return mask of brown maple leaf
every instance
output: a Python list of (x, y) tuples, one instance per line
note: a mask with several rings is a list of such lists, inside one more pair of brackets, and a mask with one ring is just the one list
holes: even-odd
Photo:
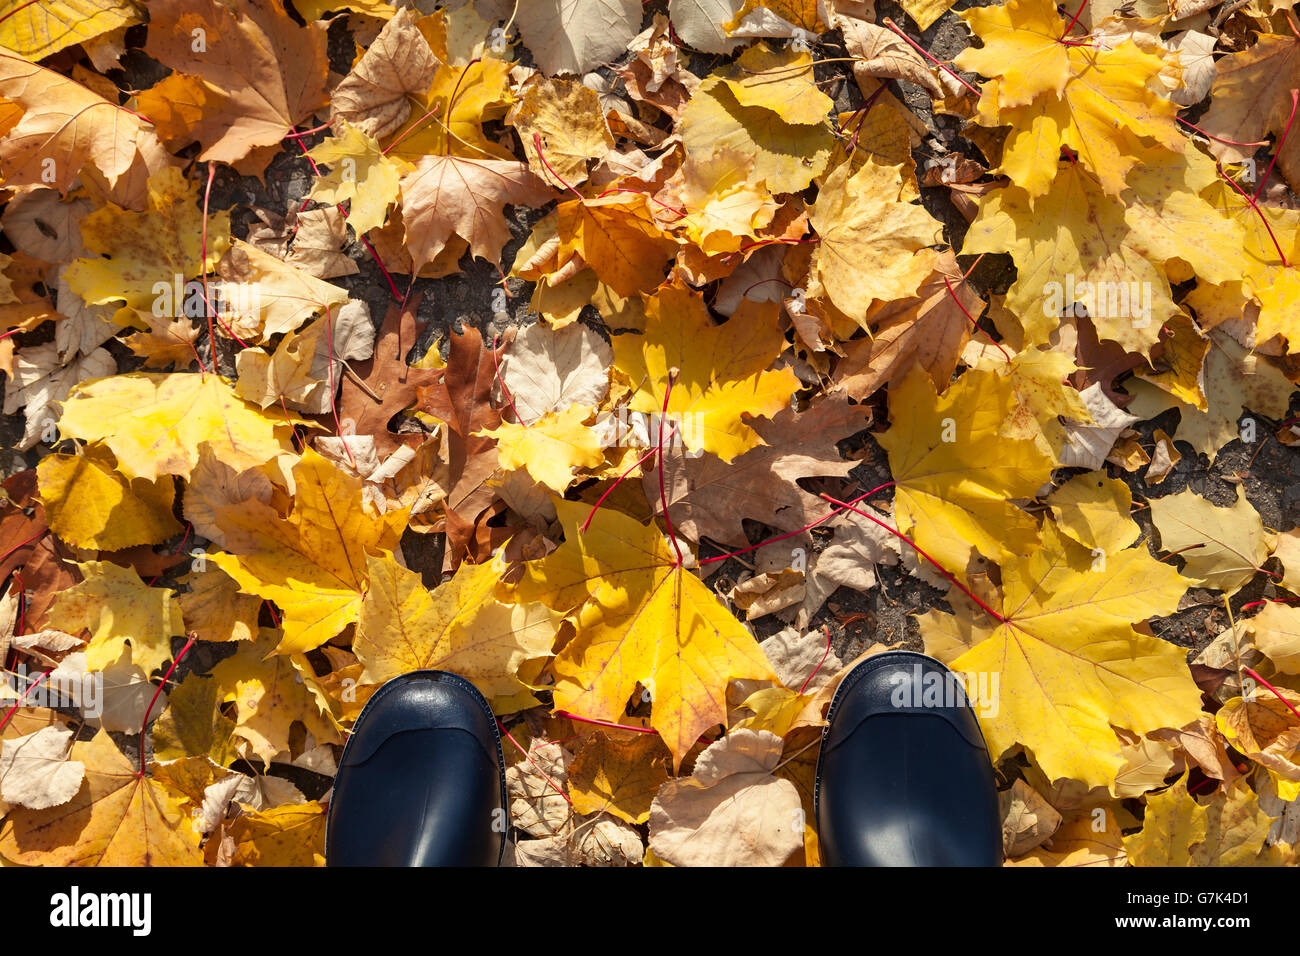
[(325, 31), (310, 22), (304, 29), (292, 20), (279, 4), (256, 0), (150, 0), (150, 22), (145, 52), (177, 72), (138, 96), (141, 107), (170, 142), (197, 140), (205, 146), (199, 160), (233, 163), (246, 157), (254, 148), (278, 145), (293, 128), (327, 103), (325, 84), (328, 70)]
[(0, 159), (3, 163), (6, 186), (51, 185), (67, 195), (77, 178), (101, 178), (109, 190), (108, 199), (137, 210), (145, 205), (147, 177), (172, 162), (155, 132), (136, 114), (132, 114), (75, 81), (8, 51), (0, 51), (0, 95), (25, 110), (20, 121), (0, 140)]
[(503, 342), (496, 351), (484, 347), (481, 333), (471, 326), (465, 324), (463, 334), (451, 336), (448, 363), (437, 385), (419, 388), (418, 408), (447, 424), (448, 495), (446, 500), (448, 548), (444, 563), (456, 568), (463, 558), (475, 524), (497, 495), (484, 483), (497, 468), (496, 438), (475, 435), (486, 429), (495, 429), (501, 422), (500, 413), (492, 406), (490, 397), (501, 355), (507, 344)]
[(552, 191), (522, 163), (493, 159), (481, 160), (447, 156), (424, 156), (401, 182), (401, 208), (406, 231), (406, 243), (417, 268), (434, 260), (455, 234), (466, 240), (472, 255), (497, 262), (510, 235), (503, 212), (506, 203), (539, 206), (554, 197)]
[(36, 498), (37, 474), (33, 467), (14, 474), (3, 481), (3, 488), (7, 501), (0, 502), (0, 578), (5, 577), (31, 555), (36, 541), (48, 531), (43, 512), (26, 513), (34, 504), (39, 510), (39, 502)]
[(35, 469), (27, 469), (4, 480), (3, 487), (10, 503), (0, 506), (0, 583), (13, 574), (13, 589), (25, 592), (22, 631), (30, 633), (41, 628), (46, 613), (56, 594), (78, 582), (80, 577), (73, 564), (63, 562), (62, 547), (50, 533), (42, 505), (36, 495), (37, 475)]
[[(674, 529), (695, 540), (706, 537), (723, 544), (748, 544), (741, 519), (750, 518), (785, 531), (799, 530), (828, 510), (823, 500), (797, 486), (797, 479), (809, 476), (845, 476), (857, 463), (841, 459), (835, 443), (867, 427), (869, 420), (865, 406), (850, 405), (843, 390), (833, 391), (801, 413), (787, 407), (769, 420), (753, 419), (750, 424), (766, 442), (737, 457), (730, 465), (711, 455), (693, 458), (665, 453), (664, 486)], [(651, 469), (643, 479), (645, 491), (656, 513), (661, 513), (657, 471)]]
[(928, 371), (936, 389), (943, 390), (950, 380), (971, 330), (970, 316), (978, 316), (983, 307), (981, 298), (966, 282), (952, 253), (946, 252), (935, 257), (935, 269), (918, 288), (916, 296), (880, 305), (866, 316), (870, 337), (845, 343), (845, 356), (836, 369), (833, 380), (855, 399), (865, 400), (881, 386), (897, 384), (915, 364)]
[(435, 384), (441, 372), (433, 369), (415, 369), (406, 364), (405, 357), (417, 340), (424, 326), (415, 318), (423, 296), (417, 293), (405, 304), (391, 305), (378, 334), (373, 356), (355, 366), (355, 373), (365, 385), (359, 385), (349, 377), (343, 377), (338, 409), (341, 422), (351, 422), (349, 430), (358, 435), (374, 436), (376, 453), (382, 460), (404, 444), (416, 445), (423, 437), (419, 435), (399, 436), (388, 429), (389, 422), (397, 413), (414, 406), (419, 388)]

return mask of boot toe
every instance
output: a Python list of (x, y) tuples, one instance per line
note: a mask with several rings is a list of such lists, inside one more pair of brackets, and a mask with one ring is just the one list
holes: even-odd
[(440, 671), (419, 671), (399, 676), (383, 685), (367, 702), (344, 749), (330, 805), (326, 836), (326, 865), (417, 866), (498, 865), (507, 839), (504, 764), (497, 727), (489, 706), (474, 686), (460, 676)]
[(830, 865), (909, 866), (944, 865), (998, 866), (1002, 861), (1000, 823), (991, 761), (960, 678), (936, 660), (914, 652), (896, 651), (870, 657), (846, 676), (832, 701), (817, 768), (814, 801), (825, 861)]

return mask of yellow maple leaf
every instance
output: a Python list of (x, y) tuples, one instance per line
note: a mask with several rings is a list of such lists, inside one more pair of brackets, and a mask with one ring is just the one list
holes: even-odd
[(311, 22), (325, 19), (324, 14), (345, 9), (386, 20), (394, 16), (396, 12), (395, 8), (384, 0), (293, 0), (293, 5), (306, 21)]
[(820, 18), (818, 0), (744, 0), (743, 4), (730, 22), (725, 26), (729, 30), (734, 29), (752, 12), (760, 8), (765, 8), (794, 26), (815, 34), (824, 33), (827, 28)]
[(548, 557), (525, 564), (523, 577), (514, 587), (503, 586), (503, 598), (541, 602), (572, 617), (578, 631), (553, 662), (557, 681), (554, 692), (555, 707), (591, 719), (619, 722), (629, 698), (640, 682), (653, 696), (651, 725), (661, 734), (677, 768), (707, 728), (726, 722), (726, 686), (732, 678), (777, 679), (756, 640), (696, 575), (675, 563), (674, 552), (657, 528), (602, 507), (585, 533), (579, 527), (590, 509), (587, 505), (555, 499), (555, 507), (565, 531), (565, 543)]
[[(787, 65), (797, 67), (810, 62), (806, 55), (785, 51), (776, 55), (764, 46), (751, 48), (734, 64), (705, 79), (691, 97), (682, 114), (680, 128), (687, 155), (703, 160), (722, 148), (754, 158), (754, 180), (764, 181), (771, 193), (798, 192), (825, 171), (836, 139), (825, 120), (834, 104), (815, 86), (811, 69), (782, 72)], [(751, 62), (766, 75), (748, 72)], [(793, 118), (788, 120), (782, 110), (789, 111)]]
[(1256, 865), (1274, 821), (1260, 804), (1258, 796), (1244, 781), (1238, 781), (1227, 788), (1221, 787), (1210, 796), (1207, 807), (1205, 839), (1194, 848), (1191, 863), (1195, 866), (1243, 866)]
[(75, 387), (64, 404), (59, 426), (62, 436), (105, 443), (117, 458), (119, 472), (128, 477), (155, 480), (160, 475), (189, 476), (199, 461), (199, 446), (207, 442), (213, 454), (238, 473), (292, 455), (291, 424), (302, 420), (271, 417), (237, 396), (227, 381), (216, 374), (184, 373), (131, 373), (86, 381)]
[(219, 685), (215, 679), (192, 673), (171, 689), (167, 698), (167, 708), (152, 727), (153, 754), (156, 761), (165, 762), (198, 756), (210, 759), (216, 766), (228, 766), (239, 757), (233, 738), (235, 723), (220, 712)]
[(652, 802), (659, 789), (670, 778), (664, 763), (668, 753), (662, 741), (653, 734), (638, 734), (628, 740), (613, 739), (598, 731), (588, 737), (568, 768), (568, 790), (575, 812), (584, 815), (609, 813), (631, 824), (641, 824), (648, 821)]
[(218, 568), (206, 568), (189, 573), (180, 579), (180, 583), (188, 585), (190, 590), (179, 595), (177, 599), (183, 613), (187, 631), (200, 640), (219, 642), (251, 640), (256, 637), (258, 630), (257, 621), (262, 601), (257, 596), (242, 593), (234, 580)]
[(303, 655), (284, 652), (284, 641), (277, 647), (277, 631), (264, 628), (256, 641), (239, 643), (236, 654), (223, 660), (212, 669), (212, 679), (217, 684), (221, 701), (235, 703), (235, 737), (243, 741), (249, 754), (260, 759), (265, 767), (278, 755), (290, 750), (292, 723), (301, 722), (318, 744), (334, 743), (340, 739), (339, 726), (330, 709), (328, 700), (316, 680), (313, 668)]
[(1088, 549), (1099, 549), (1108, 555), (1134, 544), (1142, 531), (1130, 515), (1133, 494), (1122, 480), (1109, 478), (1104, 472), (1098, 471), (1077, 475), (1051, 493), (1047, 499), (1058, 529)]
[(972, 546), (991, 559), (1011, 558), (1031, 552), (1038, 540), (1036, 521), (1009, 499), (1032, 497), (1050, 477), (1057, 459), (1040, 448), (1035, 440), (1002, 437), (1001, 430), (1017, 403), (1012, 382), (996, 373), (971, 369), (938, 397), (926, 372), (915, 368), (889, 396), (891, 427), (878, 440), (886, 451), (896, 486), (894, 513), (898, 529), (948, 569), (966, 568)]
[(662, 282), (666, 264), (678, 245), (677, 240), (666, 234), (656, 220), (646, 195), (634, 192), (616, 192), (603, 198), (587, 199), (576, 198), (559, 204), (556, 211), (560, 261), (566, 261), (577, 254), (591, 267), (598, 277), (620, 296), (627, 297), (650, 292)]
[[(1257, 615), (1249, 619), (1249, 624), (1254, 632), (1254, 643), (1269, 659), (1280, 672), (1286, 674), (1300, 673), (1300, 608), (1285, 604), (1268, 602)], [(1295, 562), (1291, 552), (1294, 540), (1292, 535), (1281, 536), (1275, 555), (1287, 562), (1287, 573), (1283, 580), (1283, 585), (1293, 592), (1297, 589), (1294, 577)]]
[(341, 132), (312, 149), (309, 154), (318, 162), (331, 166), (330, 171), (315, 181), (309, 199), (334, 205), (350, 200), (348, 223), (359, 236), (386, 223), (388, 207), (399, 198), (399, 181), (412, 167), (403, 160), (391, 158), (382, 152), (377, 142), (363, 131), (343, 120), (338, 120)]
[(794, 125), (815, 125), (825, 121), (835, 103), (816, 86), (812, 56), (807, 52), (784, 48), (777, 50), (761, 41), (744, 51), (738, 59), (715, 75), (723, 80), (742, 109), (759, 108), (778, 115), (784, 123)]
[(1287, 802), (1300, 798), (1300, 762), (1297, 758), (1297, 750), (1300, 746), (1300, 720), (1296, 716), (1300, 695), (1284, 686), (1277, 688), (1277, 693), (1258, 686), (1252, 686), (1248, 697), (1233, 697), (1215, 715), (1217, 728), (1231, 746), (1267, 770), (1281, 798)]
[[(280, 5), (240, 0), (149, 0), (150, 25), (145, 50), (155, 59), (175, 71), (138, 97), (142, 111), (165, 126), (171, 140), (203, 142), (201, 161), (236, 163), (258, 147), (277, 146), (291, 130), (325, 104), (328, 67), (325, 30), (311, 21), (301, 28)], [(188, 101), (189, 111), (173, 116), (174, 105)]]
[(203, 216), (198, 204), (198, 183), (187, 183), (178, 168), (168, 167), (149, 178), (147, 210), (139, 213), (109, 204), (87, 215), (79, 224), (84, 244), (96, 257), (75, 259), (64, 275), (70, 289), (92, 305), (123, 301), (130, 307), (159, 317), (188, 315), (184, 281), (213, 268), (229, 246), (229, 212), (220, 212), (208, 218), (206, 260), (202, 256)]
[[(506, 118), (506, 122), (517, 129), (532, 172), (557, 189), (579, 185), (588, 178), (588, 161), (603, 159), (615, 145), (597, 93), (578, 82), (546, 77), (539, 74), (531, 80), (522, 97)], [(533, 134), (538, 136), (542, 148), (540, 152)]]
[(192, 828), (189, 814), (183, 810), (183, 795), (143, 774), (120, 752), (106, 731), (100, 730), (90, 741), (75, 743), (70, 756), (86, 765), (84, 784), (70, 802), (43, 811), (13, 807), (0, 830), (0, 852), (6, 859), (25, 865), (74, 866), (203, 866), (199, 833)]
[(1147, 353), (1159, 338), (1161, 323), (1181, 313), (1172, 296), (1165, 263), (1176, 258), (1186, 261), (1200, 278), (1213, 283), (1239, 279), (1243, 231), (1240, 224), (1217, 211), (1204, 197), (1217, 178), (1212, 161), (1191, 149), (1184, 156), (1149, 156), (1150, 163), (1132, 172), (1124, 204), (1109, 197), (1079, 163), (1062, 162), (1049, 191), (1031, 206), (1027, 192), (1014, 186), (986, 195), (964, 242), (963, 253), (1011, 251), (1017, 266), (1017, 278), (1007, 295), (1007, 305), (1024, 324), (1027, 344), (1047, 344), (1065, 309), (1084, 305), (1101, 338), (1118, 342), (1130, 351)]
[(1007, 866), (1048, 867), (1119, 867), (1127, 864), (1121, 827), (1109, 808), (1096, 808), (1102, 810), (1100, 822), (1090, 809), (1082, 809), (1066, 814), (1064, 820), (1050, 840), (1050, 847), (1040, 847), (1017, 859), (1005, 861)]
[(1067, 25), (1052, 0), (1009, 0), (1004, 4), (967, 10), (958, 13), (983, 45), (963, 49), (952, 62), (960, 69), (977, 72), (985, 76), (1006, 78), (1006, 82), (985, 90), (984, 97), (996, 94), (992, 106), (997, 109), (1028, 105), (1047, 93), (1060, 96), (1070, 75), (1067, 46), (1059, 42), (1065, 34)]
[(325, 865), (324, 846), (326, 823), (325, 808), (315, 800), (300, 804), (290, 804), (258, 810), (245, 809), (231, 824), (229, 835), (235, 847), (231, 863), (236, 866), (304, 867)]
[(1016, 354), (1009, 361), (1000, 357), (994, 362), (987, 351), (981, 368), (994, 371), (1009, 382), (1016, 402), (999, 432), (1002, 437), (1034, 440), (1045, 455), (1059, 455), (1067, 439), (1061, 419), (1087, 424), (1095, 420), (1076, 389), (1067, 382), (1067, 377), (1077, 370), (1074, 360), (1060, 351), (1032, 348)]
[(69, 46), (92, 40), (105, 34), (141, 22), (139, 8), (130, 0), (49, 0), (36, 4), (21, 0), (5, 0), (0, 6), (0, 45), (28, 57), (39, 60)]
[(1293, 268), (1281, 268), (1274, 270), (1271, 281), (1256, 290), (1255, 295), (1260, 305), (1260, 312), (1257, 324), (1257, 343), (1262, 345), (1274, 336), (1281, 336), (1286, 342), (1289, 355), (1300, 351), (1300, 325), (1297, 321), (1293, 305), (1300, 297), (1300, 273)]
[(984, 87), (978, 107), (977, 120), (986, 127), (1010, 126), (999, 170), (1028, 192), (1031, 203), (1049, 190), (1062, 146), (1072, 149), (1080, 161), (1100, 182), (1105, 194), (1118, 197), (1125, 188), (1125, 174), (1142, 162), (1139, 137), (1150, 137), (1169, 153), (1182, 153), (1186, 141), (1174, 120), (1179, 107), (1156, 89), (1156, 77), (1180, 69), (1166, 59), (1165, 50), (1150, 42), (1141, 47), (1132, 36), (1112, 48), (1106, 43), (1062, 43), (1067, 26), (1050, 0), (1023, 0), (992, 8), (969, 11), (963, 16), (984, 42), (983, 48), (963, 50), (955, 64), (993, 78)]
[(916, 22), (919, 29), (925, 31), (956, 3), (956, 0), (900, 0), (900, 4), (912, 19)]
[(278, 649), (281, 653), (304, 652), (325, 643), (358, 618), (366, 585), (367, 553), (391, 554), (407, 524), (407, 508), (380, 515), (363, 502), (361, 479), (348, 474), (309, 448), (293, 470), (295, 493), (293, 509), (285, 519), (273, 508), (257, 500), (216, 508), (217, 522), (226, 536), (228, 553), (209, 554), (209, 559), (235, 580), (243, 589), (275, 603), (283, 612), (284, 637)]
[(1246, 497), (1234, 490), (1234, 501), (1229, 507), (1218, 507), (1189, 489), (1180, 493), (1150, 500), (1151, 519), (1159, 533), (1163, 550), (1180, 554), (1185, 562), (1183, 574), (1206, 587), (1233, 593), (1250, 581), (1269, 556), (1261, 516)]
[(745, 243), (755, 241), (757, 231), (769, 225), (777, 212), (777, 204), (769, 192), (752, 178), (753, 159), (729, 149), (720, 149), (703, 161), (689, 156), (682, 168), (684, 180), (679, 197), (688, 214), (676, 225), (686, 230), (691, 239), (707, 255), (740, 251)]
[(1205, 839), (1207, 827), (1207, 808), (1198, 805), (1194, 797), (1187, 792), (1184, 778), (1162, 793), (1147, 797), (1145, 817), (1142, 831), (1124, 838), (1124, 847), (1130, 863), (1135, 866), (1192, 866), (1192, 847)]
[(166, 588), (151, 588), (142, 581), (135, 571), (109, 562), (89, 561), (78, 565), (84, 580), (57, 595), (46, 617), (52, 627), (77, 635), (84, 627), (91, 633), (86, 649), (87, 667), (94, 672), (116, 663), (129, 641), (131, 662), (149, 674), (171, 658), (171, 637), (185, 634), (180, 608), (173, 603), (173, 592)]
[(941, 226), (920, 206), (902, 200), (902, 166), (879, 166), (868, 160), (854, 172), (848, 163), (841, 164), (823, 182), (817, 201), (810, 209), (808, 218), (820, 239), (810, 269), (836, 308), (851, 317), (866, 315), (874, 300), (892, 301), (914, 295), (921, 282), (931, 274), (932, 259), (914, 254), (941, 241)]
[(66, 196), (80, 175), (92, 180), (97, 174), (112, 192), (111, 199), (135, 209), (145, 209), (148, 194), (147, 181), (150, 175), (168, 166), (172, 160), (155, 133), (141, 119), (74, 80), (36, 64), (22, 56), (0, 48), (0, 96), (24, 110), (21, 118), (0, 141), (0, 158), (4, 163), (5, 186), (55, 186)]
[(772, 687), (758, 690), (745, 699), (742, 706), (754, 712), (754, 716), (745, 718), (736, 723), (732, 729), (747, 729), (755, 731), (765, 731), (784, 737), (797, 727), (820, 726), (824, 723), (821, 713), (821, 705), (825, 702), (815, 693), (804, 693), (784, 687)]
[(489, 55), (464, 66), (442, 63), (437, 67), (428, 90), (419, 96), (409, 121), (395, 133), (389, 155), (416, 162), (426, 155), (447, 156), (479, 160), (516, 160), (513, 152), (488, 138), (483, 132), (483, 123), (504, 118), (511, 102), (510, 83), (511, 63)]
[(501, 467), (512, 470), (524, 469), (537, 481), (561, 495), (574, 480), (573, 468), (595, 468), (604, 462), (604, 453), (593, 429), (583, 423), (595, 412), (592, 406), (574, 404), (562, 412), (549, 412), (530, 425), (506, 422), (494, 429), (481, 430), (474, 435), (492, 437), (497, 440), (498, 459)]
[(980, 675), (999, 674), (999, 689), (989, 705), (976, 708), (991, 752), (996, 757), (1018, 742), (1028, 747), (1048, 778), (1071, 777), (1092, 786), (1114, 786), (1116, 773), (1125, 764), (1115, 726), (1140, 735), (1162, 727), (1180, 727), (1195, 719), (1200, 709), (1200, 692), (1186, 667), (1184, 651), (1170, 643), (1138, 633), (1132, 623), (1174, 611), (1190, 583), (1168, 565), (1151, 558), (1145, 548), (1128, 549), (1097, 562), (1091, 553), (1063, 538), (1050, 522), (1043, 527), (1041, 548), (1003, 564), (1000, 607), (994, 607), (1003, 618), (995, 627), (976, 625), (971, 641), (977, 643), (951, 663), (953, 669), (977, 680)]
[(770, 417), (784, 408), (801, 385), (790, 369), (771, 370), (771, 366), (785, 346), (776, 303), (743, 302), (731, 320), (720, 326), (712, 324), (700, 292), (672, 283), (646, 299), (646, 323), (644, 335), (625, 334), (613, 338), (614, 365), (636, 389), (628, 405), (633, 411), (661, 413), (672, 368), (679, 370), (668, 394), (667, 419), (678, 423), (685, 448), (707, 450), (728, 462), (763, 442), (746, 421), (746, 417)]
[(495, 599), (495, 588), (505, 569), (496, 559), (480, 565), (462, 563), (453, 578), (430, 591), (423, 586), (419, 575), (400, 566), (390, 557), (367, 556), (369, 588), (362, 606), (353, 650), (364, 666), (362, 682), (379, 683), (409, 671), (433, 668), (453, 671), (474, 683), (500, 713), (508, 713), (537, 704), (528, 684), (519, 678), (521, 666), (549, 655), (560, 614), (539, 604), (506, 605)]

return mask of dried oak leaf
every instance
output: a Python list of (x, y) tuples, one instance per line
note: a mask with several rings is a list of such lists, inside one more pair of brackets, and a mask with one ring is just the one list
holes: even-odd
[(415, 368), (406, 364), (406, 356), (416, 343), (425, 325), (416, 318), (423, 295), (416, 294), (404, 305), (391, 305), (378, 332), (373, 357), (354, 366), (357, 379), (343, 377), (338, 407), (341, 420), (349, 423), (352, 434), (374, 437), (376, 455), (386, 458), (403, 445), (405, 440), (422, 440), (424, 436), (412, 435), (405, 439), (390, 431), (387, 425), (395, 415), (415, 405), (419, 389), (437, 382), (442, 373), (437, 369)]

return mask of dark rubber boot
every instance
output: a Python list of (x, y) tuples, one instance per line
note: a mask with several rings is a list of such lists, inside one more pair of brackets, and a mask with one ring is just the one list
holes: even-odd
[(385, 682), (366, 703), (345, 746), (329, 807), (325, 846), (326, 864), (332, 866), (498, 866), (505, 848), (507, 824), (504, 762), (497, 725), (486, 700), (468, 681), (452, 673), (422, 669)]
[(829, 866), (1001, 866), (1002, 860), (1000, 817), (991, 762), (975, 714), (956, 675), (934, 659), (914, 652), (896, 651), (879, 654), (859, 664), (844, 678), (829, 708), (817, 770), (814, 798), (823, 862)]

